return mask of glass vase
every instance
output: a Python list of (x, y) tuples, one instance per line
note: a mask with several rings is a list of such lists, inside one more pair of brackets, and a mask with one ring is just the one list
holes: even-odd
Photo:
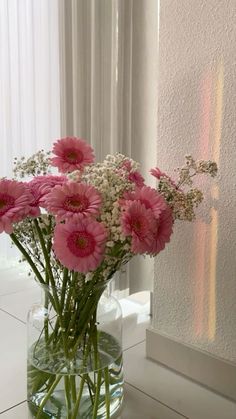
[(122, 315), (121, 308), (117, 300), (109, 294), (106, 284), (96, 284), (92, 288), (88, 282), (80, 289), (72, 289), (54, 288), (43, 285), (42, 290), (42, 301), (38, 304), (34, 304), (28, 315), (28, 379), (27, 383), (29, 418), (44, 419), (44, 418), (71, 419), (83, 418), (92, 419), (114, 418), (119, 414), (123, 399), (122, 335)]

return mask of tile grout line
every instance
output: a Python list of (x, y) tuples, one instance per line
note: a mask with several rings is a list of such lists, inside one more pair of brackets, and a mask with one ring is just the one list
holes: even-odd
[[(125, 380), (125, 383), (132, 387), (136, 390), (139, 391), (146, 396), (157, 402), (166, 407), (170, 410), (171, 410), (179, 415), (183, 418), (186, 419), (190, 419), (186, 416), (185, 416), (176, 410), (167, 405), (154, 397), (143, 391), (137, 387), (136, 387), (132, 384)], [(145, 339), (135, 344), (130, 347), (123, 350), (123, 352), (127, 352), (126, 351), (135, 347), (140, 344), (145, 342), (147, 340)]]
[(16, 295), (17, 294), (25, 291), (25, 289), (21, 289), (23, 290), (20, 290), (12, 292), (8, 292), (4, 294), (2, 294), (1, 293), (0, 298), (4, 297), (8, 297), (14, 295)]
[(143, 339), (143, 340), (136, 343), (129, 347), (125, 349), (123, 349), (123, 352), (129, 351), (128, 350), (133, 348), (138, 345), (145, 342), (146, 340), (147, 339)]
[(26, 400), (22, 400), (24, 401), (17, 403), (19, 404), (14, 405), (9, 408), (5, 409), (4, 411), (0, 412), (0, 415), (5, 413), (21, 405), (26, 402), (28, 401)]
[(13, 291), (8, 291), (2, 294), (0, 294), (0, 298), (4, 297), (8, 297), (14, 295), (24, 292), (28, 290), (31, 290), (31, 287), (27, 287), (25, 288), (19, 289), (15, 291), (11, 292)]
[(186, 416), (185, 416), (178, 411), (171, 407), (159, 400), (145, 392), (140, 389), (132, 384), (125, 380), (125, 383), (133, 388), (138, 391), (145, 395), (145, 396), (150, 398), (160, 404), (172, 411), (180, 416), (185, 419), (191, 419)]
[(23, 324), (26, 325), (26, 322), (25, 322), (12, 314), (5, 310), (1, 308), (0, 307), (0, 311), (1, 311), (6, 314), (7, 314), (13, 318), (17, 320)]

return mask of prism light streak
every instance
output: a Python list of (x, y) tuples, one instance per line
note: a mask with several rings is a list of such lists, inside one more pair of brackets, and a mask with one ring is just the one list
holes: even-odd
[[(218, 216), (216, 208), (212, 208), (211, 213), (212, 221), (211, 226), (210, 262), (209, 287), (209, 301), (208, 324), (208, 337), (210, 341), (214, 340), (216, 332), (216, 272), (217, 254), (218, 232)], [(213, 149), (213, 159), (219, 167), (220, 145), (221, 141), (222, 123), (223, 96), (224, 82), (224, 72), (223, 63), (221, 62), (218, 67), (217, 75), (216, 88), (216, 100), (215, 123), (215, 131)], [(217, 187), (212, 187), (212, 197), (216, 199), (218, 198), (219, 192)]]
[[(195, 289), (194, 330), (196, 336), (201, 337), (207, 333), (204, 323), (205, 313), (204, 306), (204, 298), (206, 294), (205, 286), (206, 282), (205, 274), (206, 252), (206, 226), (204, 222), (196, 221), (196, 227), (197, 235), (195, 255), (196, 264), (195, 273), (196, 282)], [(212, 93), (212, 89), (213, 81), (212, 72), (209, 71), (203, 78), (200, 89), (201, 93), (201, 97), (200, 104), (202, 112), (201, 117), (201, 121), (199, 145), (199, 151), (202, 159), (209, 159), (209, 142), (211, 125)]]

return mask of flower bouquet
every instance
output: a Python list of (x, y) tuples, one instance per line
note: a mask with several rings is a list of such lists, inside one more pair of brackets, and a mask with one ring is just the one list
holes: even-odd
[[(30, 269), (42, 290), (42, 304), (34, 305), (29, 315), (28, 385), (29, 409), (33, 418), (111, 418), (120, 410), (123, 397), (123, 384), (120, 315), (119, 305), (105, 290), (114, 275), (133, 257), (138, 254), (156, 256), (170, 240), (175, 219), (193, 221), (195, 209), (203, 199), (202, 192), (193, 186), (193, 178), (198, 174), (209, 174), (214, 177), (217, 171), (216, 163), (209, 161), (196, 161), (190, 156), (186, 156), (185, 166), (177, 170), (179, 178), (175, 181), (155, 167), (150, 173), (159, 181), (156, 189), (146, 186), (137, 162), (121, 154), (108, 155), (102, 163), (95, 163), (93, 150), (84, 140), (72, 137), (56, 141), (51, 154), (40, 151), (28, 159), (15, 159), (14, 180), (0, 179), (0, 232), (6, 232), (22, 254), (22, 260), (28, 262)], [(55, 167), (59, 170), (60, 175), (55, 175)]]

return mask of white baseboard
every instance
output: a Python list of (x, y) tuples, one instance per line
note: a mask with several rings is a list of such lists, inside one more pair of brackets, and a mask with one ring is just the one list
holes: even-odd
[(236, 365), (214, 356), (207, 352), (201, 351), (192, 346), (184, 344), (167, 336), (161, 334), (153, 329), (149, 328), (146, 333), (146, 351), (147, 357), (170, 368), (207, 387), (235, 401), (236, 401)]

